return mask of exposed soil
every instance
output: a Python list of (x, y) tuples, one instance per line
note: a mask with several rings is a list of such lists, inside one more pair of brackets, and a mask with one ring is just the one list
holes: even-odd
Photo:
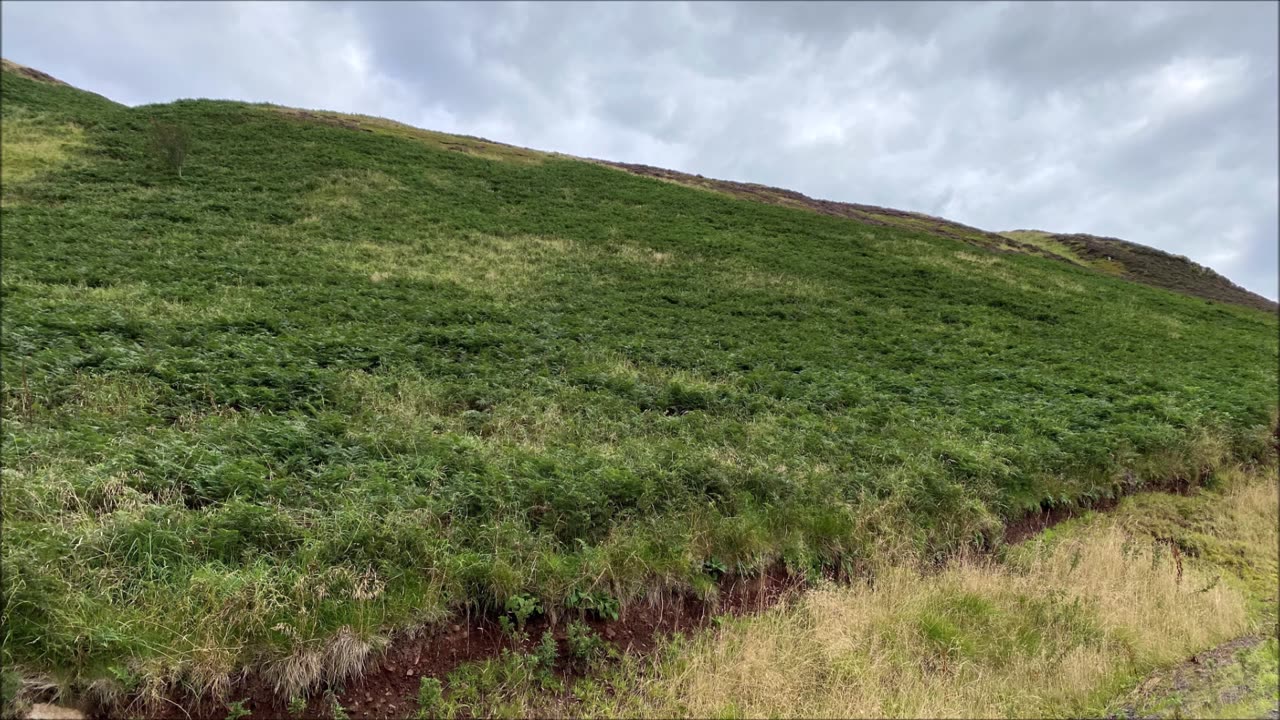
[[(1134, 486), (1113, 498), (1105, 498), (1089, 503), (1043, 507), (1037, 512), (1030, 513), (1017, 520), (1006, 523), (1004, 533), (1004, 544), (1017, 544), (1061, 523), (1089, 512), (1109, 510), (1118, 504), (1124, 495), (1140, 491), (1146, 492), (1157, 491), (1187, 496), (1198, 485), (1183, 477), (1175, 477), (1160, 483), (1144, 485), (1140, 487)], [(1203, 483), (1208, 477), (1201, 476), (1198, 484)]]
[(85, 716), (77, 710), (52, 704), (42, 703), (36, 703), (30, 709), (27, 716), (28, 720), (83, 720)]
[[(448, 673), (464, 663), (495, 657), (504, 649), (529, 650), (549, 628), (560, 647), (557, 673), (571, 678), (577, 670), (563, 661), (569, 656), (565, 639), (565, 625), (574, 615), (553, 626), (546, 617), (531, 620), (524, 630), (530, 642), (524, 648), (503, 631), (494, 618), (460, 618), (431, 632), (393, 638), (386, 653), (368, 666), (360, 677), (348, 680), (335, 696), (351, 719), (374, 718), (404, 718), (413, 715), (421, 676), (445, 679)], [(803, 590), (803, 579), (789, 575), (780, 564), (754, 578), (725, 578), (717, 601), (706, 602), (690, 596), (667, 596), (652, 604), (629, 606), (617, 622), (588, 618), (584, 621), (620, 651), (646, 654), (671, 634), (704, 627), (720, 614), (741, 615), (761, 612)], [(243, 700), (250, 719), (298, 717), (289, 715), (286, 699), (278, 698), (269, 683), (255, 674), (232, 686), (228, 700)], [(166, 719), (221, 720), (227, 716), (226, 704), (208, 702), (197, 706), (166, 706), (149, 717)], [(323, 692), (315, 692), (302, 716), (308, 718), (331, 717), (331, 709)]]

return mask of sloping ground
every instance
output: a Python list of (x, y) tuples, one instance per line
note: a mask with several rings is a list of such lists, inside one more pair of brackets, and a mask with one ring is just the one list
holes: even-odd
[[(946, 236), (899, 215), (840, 216), (685, 187), (588, 162), (371, 119), (232, 102), (188, 101), (134, 108), (8, 69), (2, 74), (0, 332), (5, 687), (17, 676), (104, 701), (224, 692), (240, 669), (255, 666), (282, 697), (348, 678), (402, 632), (433, 630), (459, 616), (562, 617), (573, 611), (605, 616), (673, 596), (714, 597), (718, 579), (780, 567), (792, 577), (856, 576), (887, 546), (904, 546), (933, 559), (973, 545), (999, 545), (1006, 522), (1045, 507), (1096, 502), (1175, 476), (1197, 483), (1228, 462), (1266, 456), (1276, 419), (1277, 317), (1248, 308), (1203, 302), (1047, 258)], [(151, 120), (187, 127), (193, 144), (181, 178), (150, 152)]]
[(1084, 234), (1058, 234), (1034, 230), (1017, 230), (1001, 233), (1007, 237), (1034, 246), (1058, 258), (1108, 274), (1199, 298), (1250, 307), (1273, 313), (1280, 307), (1274, 302), (1238, 286), (1211, 269), (1195, 263), (1188, 258), (1127, 241)]
[(1121, 266), (1124, 277), (1138, 282), (1200, 298), (1250, 307), (1273, 313), (1278, 309), (1277, 303), (1240, 287), (1210, 268), (1197, 264), (1187, 258), (1142, 245), (1114, 238), (1106, 238), (1083, 234), (1055, 234), (1050, 237), (1087, 261), (1115, 262)]
[[(82, 101), (87, 101), (91, 103), (102, 103), (120, 107), (118, 103), (110, 100), (101, 95), (73, 87), (61, 80), (39, 70), (13, 62), (7, 59), (0, 58), (0, 72), (6, 73), (12, 76), (21, 77), (42, 84), (62, 87), (72, 91)], [(71, 95), (64, 95), (65, 98)]]
[[(1277, 490), (1274, 466), (1223, 471), (1212, 490), (1195, 489), (1185, 494), (1141, 493), (1102, 513), (1088, 513), (1025, 539), (999, 556), (957, 558), (943, 567), (922, 567), (903, 558), (878, 566), (872, 582), (816, 586), (759, 612), (742, 613), (731, 603), (705, 627), (672, 637), (652, 650), (615, 659), (605, 655), (608, 638), (579, 627), (570, 637), (558, 632), (558, 655), (548, 652), (539, 632), (497, 639), (507, 650), (439, 673), (403, 653), (394, 668), (383, 667), (309, 708), (317, 716), (342, 707), (352, 718), (437, 717), (1253, 717), (1270, 717), (1280, 696), (1276, 683)], [(272, 717), (270, 698), (259, 696), (253, 717)], [(1270, 576), (1270, 584), (1258, 583), (1251, 571)], [(1230, 553), (1204, 552), (1213, 545)]]
[(923, 214), (867, 205), (814, 199), (797, 192), (756, 184), (713, 179), (645, 165), (599, 160), (592, 161), (636, 174), (722, 193), (744, 199), (812, 211), (827, 215), (851, 219), (865, 224), (925, 232), (969, 243), (986, 249), (1012, 251), (1055, 257), (1032, 244), (944, 219)]
[(1211, 269), (1183, 257), (1124, 240), (1080, 234), (1059, 234), (1033, 230), (991, 232), (925, 214), (862, 204), (814, 199), (798, 192), (757, 184), (715, 179), (652, 166), (547, 153), (476, 137), (451, 135), (416, 128), (382, 118), (321, 111), (309, 111), (270, 106), (290, 116), (368, 132), (380, 131), (419, 139), (447, 149), (483, 157), (521, 158), (527, 161), (556, 157), (587, 160), (631, 173), (744, 199), (850, 219), (865, 224), (922, 232), (965, 242), (988, 250), (1030, 254), (1060, 260), (1125, 279), (1199, 298), (1276, 312), (1279, 304), (1234, 284)]
[(603, 164), (637, 174), (731, 195), (736, 197), (852, 219), (863, 223), (925, 232), (969, 243), (989, 250), (1028, 253), (1065, 261), (1138, 282), (1195, 297), (1276, 312), (1280, 307), (1277, 303), (1236, 285), (1217, 273), (1186, 258), (1132, 242), (1083, 234), (1058, 234), (1034, 231), (989, 232), (934, 216), (874, 206), (814, 199), (797, 192), (756, 184), (714, 179), (645, 165), (596, 160)]
[(44, 72), (4, 59), (0, 59), (0, 70), (34, 80), (40, 82), (49, 84), (67, 86), (65, 82), (59, 80)]
[(1189, 660), (1173, 668), (1154, 674), (1133, 691), (1108, 717), (1128, 720), (1139, 718), (1252, 718), (1274, 720), (1280, 717), (1280, 652), (1273, 632), (1268, 636), (1250, 636), (1233, 640), (1209, 651), (1198, 653)]
[[(1276, 312), (1279, 304), (1239, 286), (1212, 270), (1187, 258), (1125, 240), (1081, 234), (1063, 234), (1032, 230), (991, 232), (930, 215), (875, 206), (815, 199), (794, 191), (757, 184), (715, 179), (646, 165), (585, 158), (543, 152), (473, 136), (452, 135), (417, 128), (383, 118), (316, 110), (303, 110), (263, 104), (292, 118), (368, 132), (380, 132), (429, 142), (441, 148), (483, 157), (536, 161), (541, 158), (563, 158), (582, 159), (637, 174), (746, 199), (851, 219), (865, 224), (920, 231), (969, 243), (989, 250), (1026, 253), (1062, 260), (1110, 274), (1190, 296)], [(44, 83), (69, 87), (65, 83), (41, 71), (6, 60), (2, 60), (4, 71)], [(83, 93), (108, 102), (101, 95)]]

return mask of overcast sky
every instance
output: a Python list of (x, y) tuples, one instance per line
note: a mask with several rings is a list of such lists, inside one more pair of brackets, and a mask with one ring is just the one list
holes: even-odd
[(1278, 162), (1277, 3), (1064, 4), (824, 3), (661, 4), (89, 3), (4, 2), (0, 7), (3, 56), (130, 105), (194, 97), (239, 99), (380, 115), (432, 129), (477, 135), (540, 149), (666, 167), (720, 178), (765, 183), (824, 198), (921, 211), (992, 230), (1031, 228), (1115, 236), (1185, 254), (1261, 294), (1277, 298)]

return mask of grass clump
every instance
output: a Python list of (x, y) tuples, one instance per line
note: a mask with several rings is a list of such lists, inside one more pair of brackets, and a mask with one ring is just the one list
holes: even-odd
[[(25, 117), (83, 128), (75, 160), (4, 185), (23, 200), (3, 207), (0, 373), (4, 604), (0, 664), (30, 677), (53, 677), (68, 693), (161, 696), (165, 687), (220, 694), (243, 666), (262, 667), (283, 698), (357, 672), (393, 632), (463, 613), (502, 614), (516, 598), (535, 599), (545, 615), (572, 609), (608, 618), (657, 591), (716, 592), (710, 567), (747, 575), (782, 559), (797, 574), (859, 567), (891, 544), (937, 559), (970, 545), (997, 544), (1005, 521), (1041, 507), (1096, 502), (1174, 475), (1196, 480), (1228, 461), (1264, 457), (1275, 418), (1277, 318), (1246, 308), (1206, 303), (1032, 256), (998, 255), (907, 227), (885, 227), (703, 192), (565, 158), (462, 152), (385, 128), (370, 132), (238, 102), (187, 101), (135, 109), (5, 71), (1, 85), (4, 132)], [(175, 184), (148, 154), (149, 119), (186, 127), (201, 143)]]

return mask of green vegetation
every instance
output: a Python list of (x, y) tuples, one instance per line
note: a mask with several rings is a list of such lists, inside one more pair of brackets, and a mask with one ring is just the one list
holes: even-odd
[(1130, 717), (1157, 718), (1258, 718), (1273, 717), (1280, 703), (1280, 643), (1273, 633), (1271, 637), (1249, 643), (1229, 643), (1225, 647), (1186, 663), (1165, 674), (1156, 675), (1145, 682), (1135, 693), (1135, 698), (1120, 709)]
[(1211, 269), (1192, 262), (1189, 258), (1118, 239), (1079, 234), (1057, 234), (1034, 230), (1017, 230), (1000, 233), (1005, 237), (1039, 249), (1070, 262), (1118, 277), (1199, 298), (1259, 309), (1274, 314), (1278, 307), (1275, 302), (1240, 287)]
[[(627, 655), (618, 662), (595, 662), (590, 673), (567, 686), (476, 681), (479, 664), (455, 671), (439, 708), (489, 717), (1262, 717), (1277, 704), (1275, 587), (1257, 588), (1238, 575), (1239, 566), (1211, 556), (1172, 556), (1163, 536), (1136, 529), (1152, 506), (1163, 505), (1171, 496), (1152, 492), (1132, 497), (1108, 514), (1084, 516), (1009, 549), (1001, 557), (960, 558), (939, 570), (898, 558), (880, 567), (871, 583), (821, 587), (759, 616), (726, 617), (713, 628), (690, 637), (676, 636), (654, 658)], [(1219, 488), (1176, 499), (1196, 517), (1172, 526), (1192, 533), (1197, 525), (1217, 543), (1241, 548), (1242, 561), (1275, 569), (1280, 539), (1280, 491), (1273, 466), (1246, 472), (1227, 470)], [(450, 704), (456, 683), (465, 683), (466, 708)], [(1149, 677), (1130, 691), (1147, 673), (1194, 655), (1195, 659)]]
[(189, 131), (182, 125), (171, 123), (161, 123), (153, 121), (150, 128), (152, 149), (160, 161), (181, 179), (182, 171), (190, 145)]
[(83, 132), (81, 128), (71, 123), (50, 122), (38, 114), (25, 112), (20, 108), (4, 117), (3, 162), (0, 166), (3, 176), (0, 181), (5, 186), (23, 181), (35, 175), (59, 168), (70, 160), (72, 150), (83, 143)]
[[(1044, 506), (1104, 499), (1152, 480), (1207, 477), (1224, 462), (1264, 457), (1276, 418), (1277, 317), (1251, 309), (1203, 302), (1039, 257), (992, 253), (923, 230), (883, 227), (681, 187), (591, 163), (385, 125), (327, 122), (324, 116), (232, 102), (192, 101), (132, 108), (6, 70), (0, 88), (4, 136), (2, 268), (3, 667), (101, 699), (225, 691), (230, 672), (260, 666), (284, 698), (359, 668), (395, 629), (435, 622), (459, 611), (534, 615), (576, 604), (605, 618), (654, 591), (705, 591), (719, 572), (749, 573), (779, 560), (799, 574), (857, 565), (891, 544), (934, 558), (976, 543), (997, 544), (1005, 520)], [(182, 180), (154, 161), (147, 143), (151, 120), (187, 128), (191, 145)], [(42, 145), (39, 136), (76, 138), (11, 173), (11, 143)]]
[[(1090, 264), (1076, 253), (1069, 247), (1053, 239), (1053, 233), (1035, 230), (1015, 230), (999, 233), (1005, 237), (1031, 245), (1058, 256), (1070, 262), (1082, 265)], [(1117, 276), (1123, 272), (1123, 268), (1114, 263), (1109, 265), (1104, 261), (1098, 261), (1092, 264), (1097, 269)]]

